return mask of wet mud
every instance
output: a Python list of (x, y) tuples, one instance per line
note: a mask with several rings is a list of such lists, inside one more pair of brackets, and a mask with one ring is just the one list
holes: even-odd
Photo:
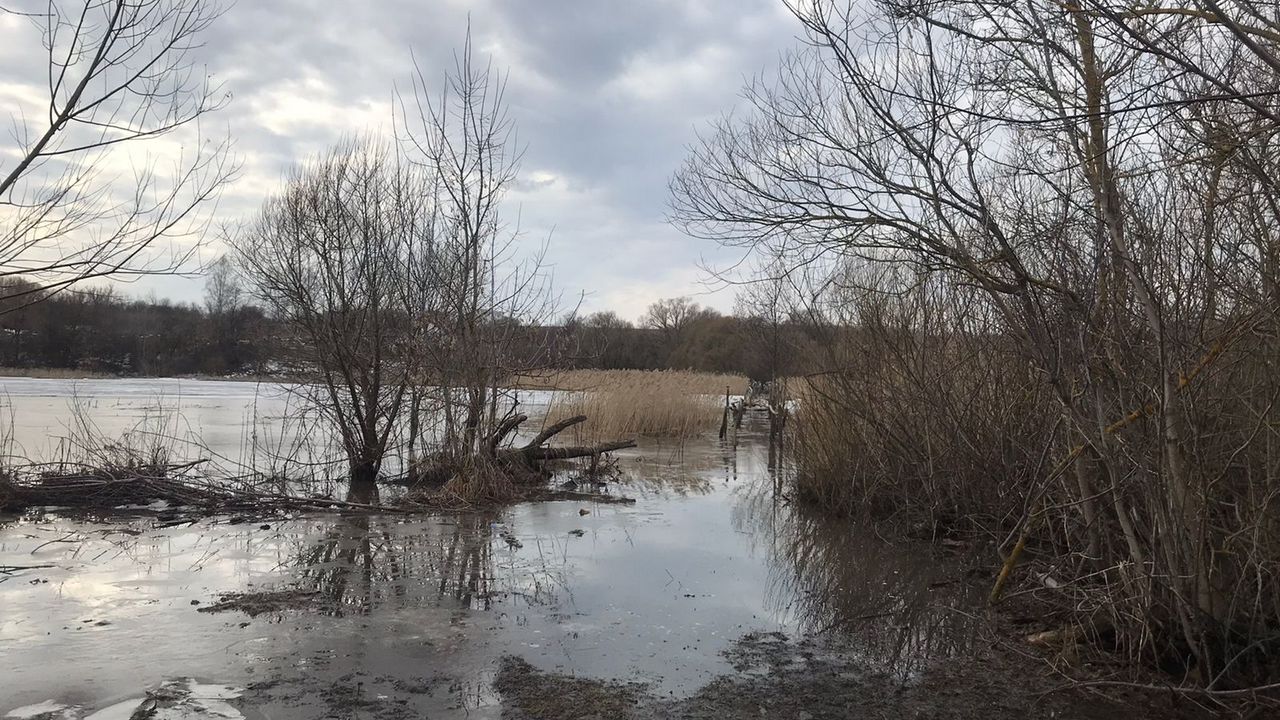
[[(220, 595), (216, 603), (198, 608), (199, 613), (241, 612), (252, 618), (265, 614), (277, 614), (292, 610), (308, 610), (322, 612), (334, 610), (318, 590), (293, 589), (263, 590), (252, 592), (234, 592)], [(201, 601), (193, 600), (193, 605), (198, 605)]]
[(796, 718), (814, 720), (845, 718), (915, 718), (1011, 720), (1035, 717), (1095, 719), (1156, 716), (1172, 717), (1150, 707), (1087, 696), (1079, 692), (1053, 692), (1052, 679), (1036, 673), (1033, 667), (1012, 667), (998, 652), (978, 651), (966, 661), (938, 662), (907, 678), (866, 665), (855, 642), (820, 635), (794, 640), (779, 633), (749, 634), (736, 641), (725, 654), (733, 662), (733, 671), (711, 681), (687, 698), (665, 698), (643, 687), (543, 673), (516, 657), (503, 658), (495, 684), (506, 704), (503, 717), (513, 720), (624, 718), (645, 719)]

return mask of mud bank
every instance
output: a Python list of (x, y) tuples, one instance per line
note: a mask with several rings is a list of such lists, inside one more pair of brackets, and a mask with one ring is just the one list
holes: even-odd
[(959, 720), (1022, 720), (1026, 718), (1078, 718), (1082, 720), (1159, 717), (1164, 718), (1205, 717), (1203, 713), (1172, 697), (1100, 697), (1079, 689), (1062, 689), (1062, 680), (1045, 673), (1043, 662), (996, 649), (975, 649), (970, 656), (935, 662), (906, 678), (868, 664), (855, 640), (816, 635), (794, 641), (780, 633), (750, 634), (741, 638), (725, 653), (734, 670), (713, 680), (687, 698), (663, 697), (644, 685), (586, 679), (541, 672), (517, 656), (503, 658), (494, 684), (506, 705), (502, 717), (511, 720), (663, 719), (786, 718), (817, 720), (844, 718), (945, 718)]

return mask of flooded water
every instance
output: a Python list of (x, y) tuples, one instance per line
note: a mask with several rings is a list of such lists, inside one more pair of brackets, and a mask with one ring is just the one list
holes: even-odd
[[(173, 462), (208, 460), (206, 467), (211, 474), (236, 475), (251, 471), (290, 477), (324, 473), (327, 467), (340, 474), (345, 464), (337, 435), (310, 406), (303, 386), (274, 383), (165, 378), (78, 380), (0, 377), (0, 450), (6, 456), (39, 462), (92, 459), (103, 448), (125, 447), (139, 453), (159, 449)], [(513, 391), (513, 399), (534, 415), (549, 402), (548, 391)], [(383, 469), (390, 474), (402, 471), (393, 457)], [(520, 429), (530, 435), (538, 430), (531, 426)]]
[(337, 449), (326, 438), (310, 431), (316, 424), (287, 386), (271, 383), (174, 379), (127, 379), (77, 380), (0, 377), (0, 425), (11, 455), (37, 461), (50, 461), (87, 452), (109, 443), (125, 442), (138, 449), (159, 445), (172, 452), (176, 460), (211, 458), (232, 466), (271, 462), (272, 457), (311, 458), (325, 456)]
[[(224, 517), (170, 528), (147, 516), (97, 521), (50, 512), (0, 520), (0, 717), (129, 717), (92, 714), (137, 707), (149, 689), (170, 688), (162, 717), (258, 717), (408, 717), (436, 713), (496, 718), (502, 707), (491, 685), (499, 658), (514, 654), (540, 669), (580, 677), (641, 681), (659, 695), (685, 696), (731, 668), (722, 652), (747, 633), (855, 633), (868, 664), (907, 679), (922, 660), (964, 651), (973, 632), (964, 615), (945, 611), (960, 587), (955, 568), (855, 531), (848, 524), (817, 520), (794, 511), (775, 495), (759, 421), (750, 418), (735, 442), (702, 441), (675, 448), (650, 442), (618, 455), (623, 475), (607, 492), (637, 499), (633, 504), (558, 501), (517, 505), (500, 511), (430, 515), (319, 515), (233, 524)], [(227, 446), (261, 389), (243, 383), (181, 383), (184, 413), (198, 429)], [(34, 442), (58, 422), (55, 395), (40, 395), (42, 381), (5, 382), (11, 404), (35, 412), (16, 414), (15, 442)], [(93, 412), (105, 422), (128, 423), (155, 394), (104, 380)], [(209, 613), (225, 594), (288, 591), (281, 603)]]

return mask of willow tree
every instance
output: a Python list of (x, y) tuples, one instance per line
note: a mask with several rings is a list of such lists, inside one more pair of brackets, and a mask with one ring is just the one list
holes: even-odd
[(445, 454), (464, 463), (486, 451), (492, 434), (517, 413), (509, 391), (504, 387), (512, 374), (545, 364), (552, 346), (548, 338), (530, 331), (554, 315), (556, 306), (540, 251), (524, 253), (519, 227), (508, 219), (508, 195), (518, 175), (523, 152), (506, 101), (506, 78), (490, 61), (476, 55), (469, 34), (452, 67), (437, 84), (418, 67), (409, 93), (401, 97), (397, 120), (401, 147), (410, 162), (431, 178), (441, 229), (430, 277), (438, 297), (437, 309), (427, 317), (431, 341), (423, 346), (424, 368), (421, 384), (434, 386), (442, 426), (435, 435)]
[(255, 221), (230, 238), (234, 254), (255, 299), (287, 329), (280, 341), (296, 372), (307, 382), (297, 387), (338, 432), (349, 465), (352, 495), (366, 501), (376, 497), (376, 482), (394, 436), (417, 365), (416, 316), (434, 303), (426, 296), (435, 286), (422, 280), (435, 252), (436, 217), (430, 180), (403, 160), (391, 145), (372, 138), (347, 141), (305, 163), (289, 177), (283, 190), (268, 200)]

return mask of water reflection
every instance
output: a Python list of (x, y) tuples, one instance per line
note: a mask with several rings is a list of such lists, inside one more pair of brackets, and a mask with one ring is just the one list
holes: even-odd
[[(750, 416), (733, 441), (689, 443), (682, 447), (649, 443), (620, 456), (621, 486), (610, 491), (640, 499), (634, 504), (597, 504), (582, 500), (520, 505), (498, 511), (441, 515), (313, 515), (263, 526), (214, 520), (164, 529), (141, 517), (119, 538), (100, 525), (54, 514), (0, 528), (0, 565), (52, 564), (0, 583), (0, 642), (32, 654), (33, 664), (17, 672), (24, 704), (66, 698), (65, 688), (83, 688), (82, 704), (128, 695), (140, 679), (173, 672), (247, 686), (265, 674), (276, 680), (280, 717), (321, 716), (330, 708), (295, 705), (309, 682), (371, 689), (400, 698), (408, 685), (433, 687), (440, 703), (482, 704), (495, 657), (514, 653), (543, 670), (648, 681), (656, 693), (690, 693), (731, 669), (720, 653), (748, 632), (845, 633), (871, 666), (908, 678), (927, 660), (964, 651), (975, 625), (952, 608), (969, 602), (955, 569), (918, 551), (857, 532), (848, 523), (805, 514), (781, 502), (767, 464), (767, 426)], [(247, 616), (196, 612), (225, 592), (292, 587), (317, 593), (323, 601), (257, 621)], [(412, 708), (435, 717), (433, 701), (423, 699)], [(57, 678), (37, 669), (50, 665), (69, 668)]]
[(968, 610), (977, 606), (977, 591), (963, 579), (960, 564), (946, 564), (931, 556), (929, 547), (919, 543), (891, 543), (844, 520), (786, 505), (769, 489), (740, 494), (733, 520), (751, 534), (769, 557), (768, 603), (777, 611), (791, 614), (802, 633), (841, 633), (851, 640), (873, 668), (907, 679), (932, 660), (964, 654), (974, 643), (980, 623)]
[(378, 610), (431, 607), (463, 611), (491, 611), (498, 603), (511, 608), (543, 607), (556, 602), (558, 588), (565, 587), (564, 569), (569, 561), (562, 544), (541, 540), (534, 554), (520, 554), (523, 545), (497, 512), (474, 512), (445, 517), (418, 519), (360, 515), (340, 517), (321, 537), (300, 547), (295, 557), (293, 574), (300, 589), (318, 592), (326, 601), (324, 611), (338, 616), (370, 614)]

